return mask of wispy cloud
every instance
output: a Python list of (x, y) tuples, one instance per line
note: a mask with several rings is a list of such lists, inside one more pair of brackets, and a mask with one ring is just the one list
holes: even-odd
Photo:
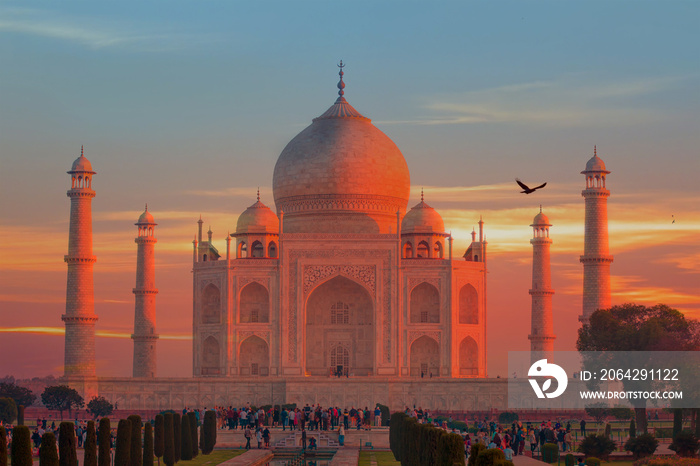
[[(61, 327), (0, 327), (0, 333), (24, 333), (33, 334), (56, 335), (65, 335), (65, 328)], [(131, 339), (131, 333), (120, 332), (108, 330), (96, 330), (95, 335), (102, 338)], [(159, 338), (163, 340), (191, 340), (192, 338), (191, 334), (160, 334)]]
[(657, 111), (645, 107), (636, 98), (667, 90), (695, 76), (663, 76), (604, 82), (595, 82), (592, 78), (577, 74), (563, 76), (556, 80), (521, 83), (447, 95), (436, 95), (427, 99), (422, 106), (427, 112), (426, 117), (409, 120), (390, 120), (376, 122), (383, 124), (448, 125), (486, 123), (511, 123), (568, 127), (577, 125), (606, 126), (611, 124), (627, 126), (654, 122), (666, 117)]
[(139, 28), (132, 23), (126, 24), (113, 20), (106, 21), (102, 18), (66, 16), (55, 11), (19, 8), (5, 8), (0, 10), (0, 32), (30, 35), (71, 42), (92, 49), (115, 48), (127, 48), (136, 50), (153, 52), (180, 49), (198, 44), (217, 41), (216, 37), (208, 33), (194, 34), (164, 29), (156, 32), (148, 31), (145, 25)]

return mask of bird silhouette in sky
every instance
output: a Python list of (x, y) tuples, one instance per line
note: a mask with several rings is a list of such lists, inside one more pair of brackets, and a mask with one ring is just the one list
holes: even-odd
[(672, 219), (672, 224), (675, 224), (675, 220), (676, 222), (674, 215), (672, 215), (673, 221)]
[(546, 186), (546, 182), (539, 186), (532, 188), (529, 187), (523, 183), (517, 178), (515, 180), (517, 183), (523, 190), (521, 193), (529, 194), (533, 192)]

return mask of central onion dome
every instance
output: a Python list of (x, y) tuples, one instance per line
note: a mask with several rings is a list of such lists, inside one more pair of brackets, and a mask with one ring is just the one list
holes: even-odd
[(396, 233), (396, 211), (403, 216), (407, 206), (410, 188), (410, 175), (405, 159), (394, 142), (349, 104), (344, 97), (343, 66), (341, 61), (340, 68), (339, 96), (333, 105), (287, 144), (276, 162), (273, 178), (273, 195), (278, 212), (283, 211), (284, 231), (290, 233)]

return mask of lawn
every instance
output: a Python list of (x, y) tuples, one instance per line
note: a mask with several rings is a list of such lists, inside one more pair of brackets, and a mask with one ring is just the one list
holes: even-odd
[(371, 459), (375, 459), (377, 466), (395, 466), (400, 464), (394, 457), (392, 452), (388, 451), (361, 451), (360, 453), (358, 466), (371, 466)]
[(224, 450), (214, 450), (211, 454), (207, 455), (199, 454), (195, 459), (188, 461), (181, 461), (177, 464), (180, 466), (192, 466), (209, 465), (214, 466), (239, 455), (243, 454), (247, 450), (232, 450), (228, 449)]

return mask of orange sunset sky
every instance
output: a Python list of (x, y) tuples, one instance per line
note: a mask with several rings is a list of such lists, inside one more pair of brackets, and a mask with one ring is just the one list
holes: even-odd
[[(583, 229), (583, 169), (595, 146), (608, 167), (609, 217), (613, 303), (667, 304), (700, 319), (700, 157), (699, 33), (695, 24), (700, 8), (695, 2), (478, 2), (344, 2), (171, 2), (165, 8), (134, 2), (96, 4), (85, 2), (4, 2), (0, 9), (0, 140), (0, 348), (0, 375), (28, 377), (62, 373), (66, 266), (70, 180), (66, 173), (83, 145), (95, 171), (93, 211), (98, 375), (131, 374), (136, 252), (134, 224), (147, 202), (156, 220), (158, 361), (159, 376), (191, 375), (192, 243), (199, 216), (213, 229), (215, 245), (225, 251), (225, 238), (260, 187), (261, 200), (274, 209), (271, 186), (274, 163), (287, 142), (332, 104), (336, 96), (337, 60), (345, 60), (346, 99), (398, 144), (411, 170), (411, 207), (419, 202), (421, 186), (427, 203), (439, 210), (454, 239), (454, 257), (461, 258), (480, 215), (484, 218), (488, 249), (488, 376), (507, 375), (507, 351), (529, 349), (532, 220), (542, 205), (551, 222), (555, 350), (574, 350), (581, 309)], [(531, 185), (547, 181), (547, 188), (528, 196), (518, 193), (515, 176)]]

